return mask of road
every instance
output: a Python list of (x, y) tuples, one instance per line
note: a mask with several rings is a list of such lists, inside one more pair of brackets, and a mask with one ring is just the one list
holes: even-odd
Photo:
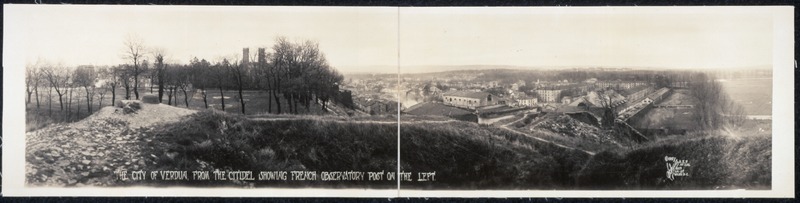
[(590, 155), (594, 155), (597, 153), (589, 151), (563, 145), (547, 140), (537, 137), (528, 134), (508, 127), (508, 126), (503, 125), (505, 126), (499, 126), (502, 128), (518, 134), (524, 135), (524, 136), (532, 138), (542, 142), (548, 143), (562, 148), (580, 151), (586, 153)]
[[(520, 121), (525, 119), (525, 117), (516, 120), (508, 123), (504, 125), (500, 125), (499, 127), (516, 133), (524, 135), (524, 136), (532, 138), (542, 142), (549, 143), (559, 147), (569, 149), (581, 151), (590, 155), (594, 155), (596, 153), (594, 152), (588, 151), (571, 147), (570, 147), (552, 142), (553, 141), (546, 140), (542, 138), (536, 137), (509, 127), (512, 124)], [(539, 116), (535, 121), (531, 123), (531, 127), (537, 125), (543, 121), (548, 116), (547, 114), (543, 116)], [(549, 114), (552, 115), (554, 114)], [(552, 117), (554, 116), (549, 116)]]
[(514, 115), (506, 115), (508, 116), (504, 116), (490, 119), (483, 119), (483, 122), (481, 123), (488, 124), (493, 124), (501, 120), (502, 120), (514, 117)]

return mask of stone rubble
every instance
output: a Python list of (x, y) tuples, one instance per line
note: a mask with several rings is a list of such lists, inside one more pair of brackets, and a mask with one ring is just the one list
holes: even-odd
[[(91, 128), (79, 128), (69, 125), (56, 125), (26, 134), (26, 169), (27, 183), (31, 185), (66, 186), (81, 186), (85, 185), (100, 186), (118, 185), (114, 171), (121, 170), (129, 170), (147, 168), (147, 162), (156, 163), (158, 158), (143, 152), (152, 151), (145, 143), (144, 138), (147, 134), (137, 133), (146, 129), (131, 130), (125, 124), (108, 120), (92, 121)], [(140, 160), (132, 163), (131, 160)]]

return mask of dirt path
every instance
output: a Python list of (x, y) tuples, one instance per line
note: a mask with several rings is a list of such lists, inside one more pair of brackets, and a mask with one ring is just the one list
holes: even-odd
[(501, 126), (502, 127), (506, 127), (518, 122), (523, 120), (528, 116), (526, 115), (519, 119), (508, 123)]
[(491, 119), (485, 119), (483, 123), (488, 124), (493, 124), (501, 120), (502, 120), (514, 117), (514, 115), (506, 115), (508, 116), (504, 116)]
[(589, 151), (563, 145), (547, 140), (537, 137), (533, 136), (523, 132), (518, 131), (507, 126), (499, 126), (502, 128), (510, 131), (516, 133), (538, 140), (542, 142), (548, 143), (563, 148), (580, 151), (586, 153), (590, 155), (594, 155), (597, 153)]

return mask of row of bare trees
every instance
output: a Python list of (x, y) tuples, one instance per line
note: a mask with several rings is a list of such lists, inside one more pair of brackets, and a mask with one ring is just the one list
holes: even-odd
[[(40, 62), (26, 66), (26, 80), (27, 102), (36, 101), (36, 109), (41, 108), (39, 89), (46, 89), (49, 107), (52, 113), (52, 103), (50, 95), (54, 92), (58, 97), (60, 111), (71, 111), (72, 93), (81, 89), (86, 101), (87, 112), (91, 113), (93, 109), (92, 104), (96, 101), (101, 108), (106, 94), (111, 93), (111, 105), (117, 100), (117, 91), (124, 90), (124, 99), (139, 99), (143, 86), (149, 83), (150, 93), (154, 93), (156, 87), (159, 101), (172, 105), (178, 105), (179, 93), (183, 96), (183, 104), (189, 108), (191, 95), (198, 93), (202, 96), (204, 107), (209, 108), (208, 90), (213, 89), (220, 91), (221, 109), (225, 111), (225, 90), (236, 90), (242, 113), (246, 113), (245, 89), (267, 92), (268, 113), (298, 113), (301, 106), (308, 110), (311, 103), (321, 104), (323, 110), (327, 109), (329, 100), (341, 98), (339, 86), (344, 77), (328, 64), (317, 43), (312, 41), (292, 42), (282, 37), (277, 38), (275, 45), (269, 51), (265, 48), (259, 48), (252, 62), (239, 60), (235, 58), (224, 58), (213, 63), (203, 59), (194, 58), (187, 64), (170, 64), (165, 61), (165, 53), (163, 49), (146, 48), (140, 40), (130, 37), (124, 41), (125, 48), (124, 57), (129, 63), (112, 66), (80, 66), (72, 68)], [(152, 65), (147, 59), (152, 59)]]
[(691, 95), (698, 100), (695, 108), (698, 115), (696, 118), (702, 129), (709, 130), (724, 128), (733, 126), (733, 127), (742, 125), (746, 119), (746, 112), (742, 106), (734, 102), (724, 90), (721, 83), (713, 78), (703, 73), (698, 73), (692, 77), (692, 82), (688, 84), (691, 91)]

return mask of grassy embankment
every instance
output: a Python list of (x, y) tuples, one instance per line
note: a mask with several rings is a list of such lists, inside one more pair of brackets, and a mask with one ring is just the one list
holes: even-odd
[[(497, 127), (457, 121), (448, 123), (426, 122), (401, 123), (401, 166), (403, 171), (412, 173), (416, 181), (416, 172), (436, 172), (435, 181), (425, 182), (403, 182), (403, 188), (420, 189), (684, 189), (768, 188), (770, 183), (771, 138), (767, 135), (733, 137), (722, 132), (666, 137), (631, 150), (619, 149), (602, 152), (592, 156), (582, 152), (539, 141), (532, 138)], [(177, 124), (168, 125), (156, 132), (159, 147), (177, 155), (171, 158), (162, 155), (156, 170), (248, 170), (259, 171), (282, 170), (330, 171), (394, 171), (396, 167), (396, 124), (382, 123), (327, 121), (324, 117), (287, 120), (254, 120), (222, 113), (203, 111)], [(254, 186), (394, 187), (394, 181), (374, 182), (344, 181), (328, 182), (254, 181)], [(686, 169), (690, 177), (676, 177), (675, 181), (666, 179), (666, 163), (663, 156), (671, 156), (688, 161), (692, 166)], [(208, 185), (223, 184), (209, 180)]]
[[(769, 134), (755, 135), (751, 133), (747, 135), (736, 137), (730, 132), (717, 131), (708, 133), (692, 133), (688, 135), (667, 137), (628, 151), (622, 152), (606, 151), (595, 155), (580, 173), (578, 183), (582, 188), (591, 189), (736, 189), (742, 188), (751, 189), (769, 189), (771, 182), (772, 139)], [(667, 169), (665, 155), (687, 161), (691, 166), (684, 170), (690, 175), (686, 177), (677, 177), (673, 180), (669, 180), (666, 175)]]
[[(259, 171), (315, 171), (319, 174), (323, 171), (356, 171), (367, 172), (394, 171), (396, 167), (396, 125), (384, 123), (352, 123), (329, 121), (325, 119), (299, 116), (292, 120), (256, 120), (214, 111), (202, 111), (178, 123), (163, 126), (155, 132), (158, 145), (169, 154), (175, 154), (173, 158), (162, 156), (158, 162), (163, 163), (150, 170), (248, 170), (257, 175)], [(254, 181), (243, 184), (257, 186), (294, 187), (314, 186), (390, 188), (396, 184), (392, 181), (321, 181), (316, 181)], [(230, 182), (210, 181), (185, 181), (186, 184), (230, 185)]]
[(413, 172), (436, 172), (436, 182), (404, 182), (402, 186), (408, 188), (427, 189), (565, 189), (574, 187), (574, 177), (589, 155), (579, 151), (563, 148), (499, 128), (467, 122), (447, 123), (449, 124), (425, 123), (401, 124), (401, 170)]
[[(290, 120), (256, 120), (219, 112), (203, 111), (175, 124), (165, 125), (163, 129), (155, 128), (155, 145), (173, 156), (160, 156), (159, 165), (147, 170), (240, 170), (263, 171), (287, 170), (324, 171), (396, 171), (396, 123), (386, 123), (384, 118), (375, 118), (378, 123), (362, 122), (343, 122), (326, 117), (300, 116)], [(403, 182), (410, 187), (447, 189), (464, 188), (532, 188), (568, 188), (571, 184), (575, 174), (569, 174), (578, 170), (588, 155), (574, 150), (564, 149), (494, 127), (486, 128), (467, 122), (441, 123), (414, 122), (403, 124), (402, 143), (402, 170), (408, 172), (437, 172), (436, 182)], [(283, 181), (254, 181), (249, 183), (255, 186), (299, 187), (306, 186), (339, 187), (391, 187), (395, 185), (395, 181), (336, 181), (332, 182), (312, 181), (301, 182)], [(231, 182), (207, 181), (184, 181), (175, 184), (231, 185)], [(291, 117), (266, 115), (259, 117), (263, 119)]]

